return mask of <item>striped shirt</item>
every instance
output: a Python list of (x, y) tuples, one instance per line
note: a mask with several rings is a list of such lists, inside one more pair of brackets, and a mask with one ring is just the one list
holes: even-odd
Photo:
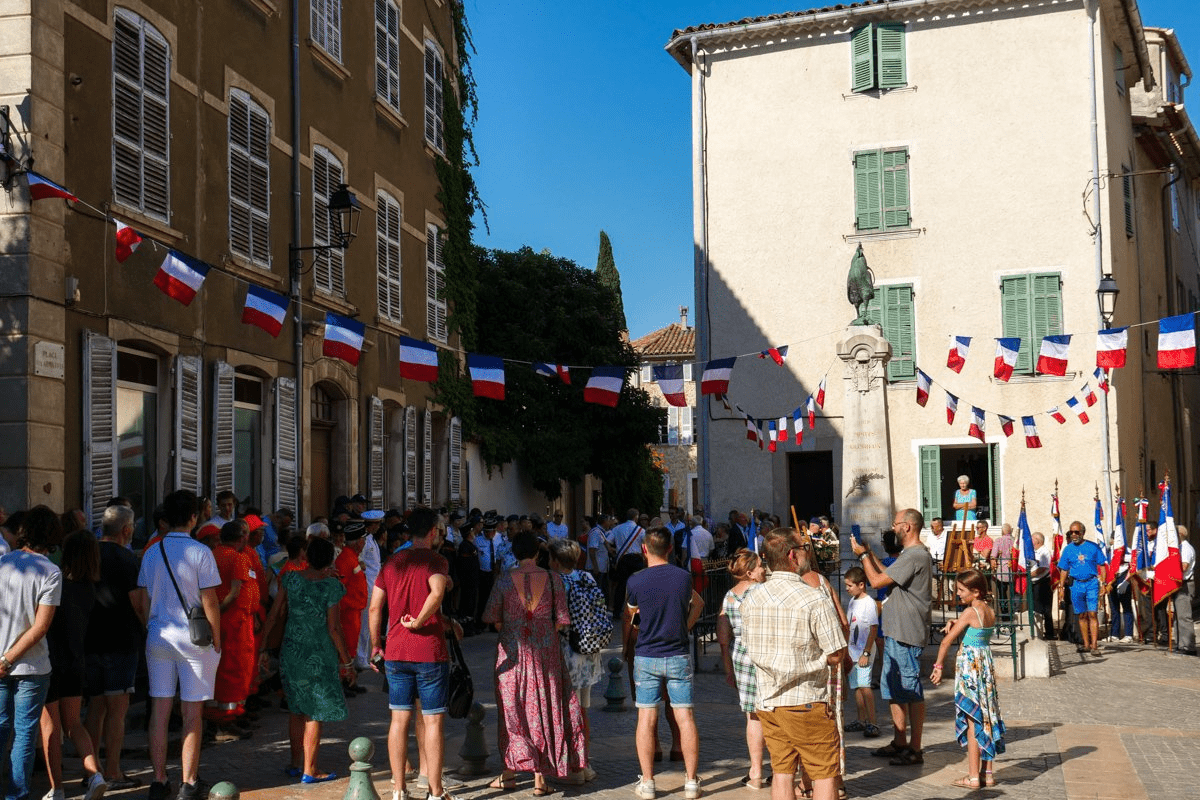
[(829, 702), (827, 682), (828, 672), (826, 657), (847, 646), (838, 618), (827, 593), (804, 583), (797, 573), (776, 571), (741, 603), (742, 640), (756, 669), (758, 708), (765, 711), (817, 702)]

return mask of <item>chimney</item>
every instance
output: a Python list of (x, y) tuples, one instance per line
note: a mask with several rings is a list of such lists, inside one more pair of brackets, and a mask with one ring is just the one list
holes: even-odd
[(688, 326), (688, 314), (689, 308), (686, 306), (679, 306), (680, 318), (680, 323), (682, 327), (686, 329)]

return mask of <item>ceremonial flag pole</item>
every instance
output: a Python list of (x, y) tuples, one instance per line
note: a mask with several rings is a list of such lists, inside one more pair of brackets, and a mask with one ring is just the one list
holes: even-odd
[(1026, 513), (1025, 490), (1022, 486), (1022, 494), (1020, 512), (1018, 523), (1018, 546), (1021, 558), (1019, 563), (1025, 570), (1025, 599), (1031, 640), (1037, 638), (1036, 629), (1031, 575), (1033, 570), (1037, 568), (1037, 561)]

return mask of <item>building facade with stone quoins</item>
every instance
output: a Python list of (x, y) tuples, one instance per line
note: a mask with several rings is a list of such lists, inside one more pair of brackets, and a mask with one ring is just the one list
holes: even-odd
[[(7, 182), (0, 301), (7, 333), (0, 355), (0, 426), (6, 446), (0, 469), (0, 503), (11, 509), (36, 504), (83, 508), (95, 525), (110, 495), (130, 497), (141, 527), (167, 492), (183, 487), (211, 496), (228, 488), (249, 506), (296, 508), (300, 522), (328, 513), (335, 496), (362, 492), (374, 508), (456, 503), (465, 495), (458, 422), (432, 402), (428, 385), (399, 379), (399, 335), (456, 346), (447, 334), (442, 235), (445, 225), (434, 159), (445, 145), (442, 80), (457, 53), (450, 2), (299, 0), (298, 83), (292, 84), (291, 5), (283, 0), (221, 0), (202, 4), (169, 0), (37, 0), (4, 4), (0, 91), (11, 122), (9, 145), (18, 166), (28, 166), (147, 238), (123, 264), (114, 259), (114, 223), (79, 204), (71, 211), (62, 200), (30, 201), (23, 175)], [(343, 182), (358, 197), (362, 211), (357, 237), (347, 249), (302, 252), (300, 323), (292, 303), (277, 338), (240, 320), (249, 285), (291, 294), (289, 246), (314, 247), (333, 238), (326, 200)], [(212, 265), (198, 294), (188, 307), (168, 297), (152, 283), (170, 247)], [(367, 326), (358, 367), (321, 354), (326, 312), (355, 318)], [(302, 368), (296, 371), (296, 325), (300, 326)]]
[[(1049, 496), (1058, 480), (1063, 517), (1090, 520), (1097, 483), (1111, 521), (1107, 484), (1119, 484), (1126, 498), (1149, 492), (1170, 472), (1177, 519), (1196, 520), (1200, 466), (1200, 380), (1195, 369), (1159, 370), (1156, 356), (1157, 320), (1199, 309), (1200, 140), (1183, 104), (1191, 69), (1171, 29), (1149, 27), (1135, 0), (1073, 0), (1030, 4), (999, 0), (930, 0), (926, 2), (863, 2), (675, 30), (665, 48), (691, 78), (697, 306), (697, 359), (720, 358), (790, 344), (786, 364), (742, 356), (734, 369), (728, 399), (757, 419), (790, 415), (828, 374), (828, 398), (813, 430), (770, 455), (746, 441), (744, 420), (712, 400), (699, 403), (700, 473), (714, 510), (751, 504), (807, 515), (840, 509), (850, 487), (841, 485), (846, 383), (834, 346), (856, 314), (847, 301), (846, 277), (859, 244), (874, 275), (875, 297), (867, 311), (893, 347), (884, 377), (894, 502), (950, 519), (957, 475), (970, 475), (983, 519), (1016, 522), (1024, 490), (1034, 530), (1049, 526)], [(1113, 370), (1111, 392), (1103, 393), (1094, 378), (1097, 331), (1103, 326), (1096, 288), (1110, 274), (1120, 288), (1112, 325), (1130, 327), (1127, 366)], [(1072, 333), (1066, 377), (1039, 375), (1034, 368), (1043, 336)], [(1014, 376), (1007, 383), (992, 376), (998, 337), (1022, 339)], [(965, 368), (957, 374), (946, 367), (950, 336), (973, 337)], [(1084, 383), (1099, 397), (1084, 425), (1066, 401), (1085, 401)], [(935, 382), (926, 408), (915, 403), (918, 367)], [(1020, 417), (1033, 416), (1043, 447), (1027, 449)], [(973, 405), (986, 411), (983, 439), (968, 435)], [(959, 398), (956, 420), (947, 425), (947, 390)], [(1015, 419), (1013, 436), (1005, 435), (998, 414)], [(1062, 425), (1047, 413), (1057, 406), (1067, 419)], [(1103, 474), (1106, 441), (1112, 474)]]

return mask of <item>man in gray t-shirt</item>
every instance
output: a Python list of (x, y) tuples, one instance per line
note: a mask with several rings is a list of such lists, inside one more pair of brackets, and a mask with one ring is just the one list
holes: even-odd
[[(889, 702), (895, 735), (891, 743), (874, 751), (874, 755), (891, 758), (891, 765), (923, 764), (921, 741), (925, 711), (919, 664), (920, 656), (929, 635), (931, 620), (931, 600), (932, 560), (928, 549), (920, 543), (919, 534), (925, 524), (921, 513), (915, 509), (903, 509), (894, 516), (893, 529), (903, 549), (896, 561), (885, 569), (867, 547), (852, 539), (852, 550), (859, 556), (872, 588), (891, 588), (883, 615), (884, 659), (881, 687), (882, 698)], [(911, 724), (911, 733), (905, 735)]]

